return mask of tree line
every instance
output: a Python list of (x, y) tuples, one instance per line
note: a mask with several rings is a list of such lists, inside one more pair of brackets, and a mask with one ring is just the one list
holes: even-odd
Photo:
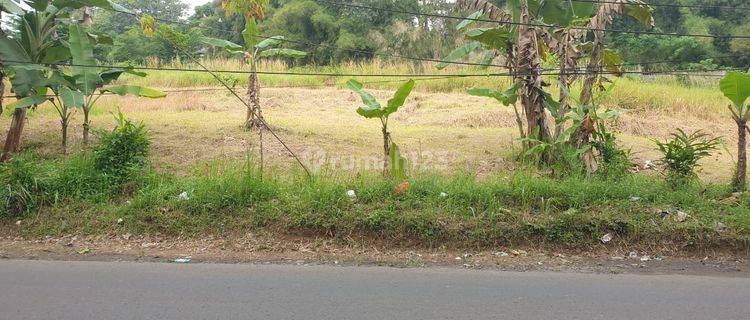
[[(455, 27), (460, 21), (448, 19), (340, 6), (333, 2), (313, 0), (271, 0), (265, 8), (265, 17), (259, 23), (260, 34), (282, 35), (291, 42), (289, 48), (309, 52), (308, 56), (295, 62), (301, 64), (329, 65), (347, 61), (365, 61), (374, 58), (377, 53), (414, 56), (431, 59), (443, 57), (459, 44), (464, 35)], [(653, 0), (648, 3), (675, 5), (698, 5), (702, 7), (653, 6), (653, 13), (656, 23), (652, 29), (626, 17), (616, 17), (611, 29), (642, 30), (677, 33), (710, 34), (717, 38), (700, 38), (613, 33), (607, 40), (609, 46), (620, 53), (625, 62), (632, 63), (655, 61), (670, 61), (666, 63), (643, 64), (643, 70), (707, 69), (744, 66), (750, 62), (750, 58), (742, 55), (750, 48), (750, 40), (725, 38), (728, 36), (750, 34), (750, 10), (729, 10), (724, 6), (746, 6), (743, 0)], [(161, 28), (173, 28), (177, 34), (179, 43), (195, 52), (220, 55), (222, 50), (211, 50), (198, 40), (200, 36), (219, 38), (246, 46), (241, 34), (245, 26), (241, 16), (226, 16), (218, 0), (197, 7), (191, 13), (188, 5), (180, 0), (115, 0), (122, 5), (156, 17), (180, 21)], [(141, 62), (155, 58), (164, 61), (185, 58), (162, 36), (146, 37), (128, 14), (118, 13), (100, 9), (93, 16), (93, 28), (113, 37), (113, 46), (97, 46), (96, 53), (99, 60)], [(455, 1), (443, 0), (363, 0), (355, 3), (390, 10), (445, 15), (465, 15), (467, 12), (456, 12)], [(504, 0), (489, 2), (504, 7)]]

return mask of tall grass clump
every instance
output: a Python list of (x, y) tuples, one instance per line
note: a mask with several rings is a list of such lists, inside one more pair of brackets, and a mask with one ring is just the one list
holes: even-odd
[(95, 133), (99, 139), (98, 145), (94, 148), (93, 153), (94, 161), (96, 169), (109, 178), (115, 183), (120, 184), (132, 179), (147, 166), (150, 143), (149, 133), (144, 124), (140, 123), (135, 123), (130, 120), (126, 119), (123, 113), (120, 112), (115, 116), (116, 124), (115, 128), (110, 131), (100, 131)]
[(38, 205), (40, 201), (39, 197), (40, 189), (40, 178), (37, 174), (40, 170), (38, 164), (31, 161), (27, 155), (20, 155), (1, 165), (0, 166), (0, 177), (3, 187), (0, 191), (0, 206), (3, 210), (0, 218), (15, 218)]

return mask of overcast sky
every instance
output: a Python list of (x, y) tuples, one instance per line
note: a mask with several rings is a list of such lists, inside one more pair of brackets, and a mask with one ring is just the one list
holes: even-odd
[(183, 1), (189, 5), (190, 5), (190, 11), (192, 14), (194, 7), (210, 2), (212, 0), (181, 0)]

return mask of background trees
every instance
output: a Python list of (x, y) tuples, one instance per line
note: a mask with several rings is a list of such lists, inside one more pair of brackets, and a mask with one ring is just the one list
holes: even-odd
[[(339, 6), (331, 2), (312, 0), (271, 0), (266, 8), (264, 21), (259, 22), (259, 32), (282, 35), (290, 40), (323, 45), (311, 50), (303, 44), (293, 45), (293, 49), (310, 52), (302, 63), (327, 64), (353, 60), (368, 60), (375, 56), (367, 51), (412, 55), (427, 58), (445, 57), (454, 47), (462, 34), (454, 28), (457, 22), (453, 20)], [(681, 69), (701, 68), (699, 62), (711, 58), (717, 65), (737, 67), (750, 63), (750, 58), (741, 55), (750, 45), (750, 40), (721, 38), (711, 39), (682, 38), (614, 33), (608, 36), (607, 44), (614, 50), (621, 53), (625, 62), (674, 60), (674, 63), (648, 64), (641, 65), (646, 70)], [(142, 12), (156, 17), (187, 22), (190, 26), (174, 26), (178, 32), (195, 36), (201, 35), (223, 39), (244, 45), (241, 33), (245, 26), (243, 18), (239, 16), (226, 16), (221, 9), (220, 0), (196, 7), (193, 14), (182, 0), (114, 0), (128, 7), (140, 8)], [(111, 47), (97, 46), (97, 59), (119, 61), (128, 60), (140, 62), (152, 57), (167, 61), (179, 56), (179, 52), (170, 49), (167, 41), (158, 37), (149, 38), (131, 30), (135, 28), (129, 15), (103, 10), (95, 10), (92, 29), (108, 34), (115, 40)], [(746, 34), (750, 27), (750, 10), (705, 9), (654, 6), (655, 31), (711, 34), (716, 36)], [(454, 1), (444, 0), (364, 0), (357, 3), (376, 7), (403, 11), (455, 15)], [(653, 0), (648, 3), (675, 5), (691, 5), (747, 6), (744, 0)], [(634, 20), (617, 17), (612, 22), (612, 29), (644, 30), (648, 28)], [(501, 6), (508, 1), (490, 1)]]

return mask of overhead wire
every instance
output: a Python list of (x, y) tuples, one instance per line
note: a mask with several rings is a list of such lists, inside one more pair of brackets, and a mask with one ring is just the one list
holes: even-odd
[(378, 11), (420, 16), (468, 21), (498, 23), (520, 26), (566, 28), (575, 30), (596, 31), (601, 32), (618, 33), (635, 34), (661, 36), (688, 37), (730, 39), (750, 39), (750, 36), (742, 36), (734, 35), (720, 36), (708, 34), (676, 33), (670, 33), (651, 31), (625, 30), (623, 29), (597, 28), (574, 26), (564, 26), (552, 24), (532, 23), (526, 23), (511, 21), (499, 21), (490, 19), (465, 17), (456, 16), (441, 14), (426, 13), (394, 9), (357, 4), (326, 0), (314, 0), (316, 1), (340, 6)]

